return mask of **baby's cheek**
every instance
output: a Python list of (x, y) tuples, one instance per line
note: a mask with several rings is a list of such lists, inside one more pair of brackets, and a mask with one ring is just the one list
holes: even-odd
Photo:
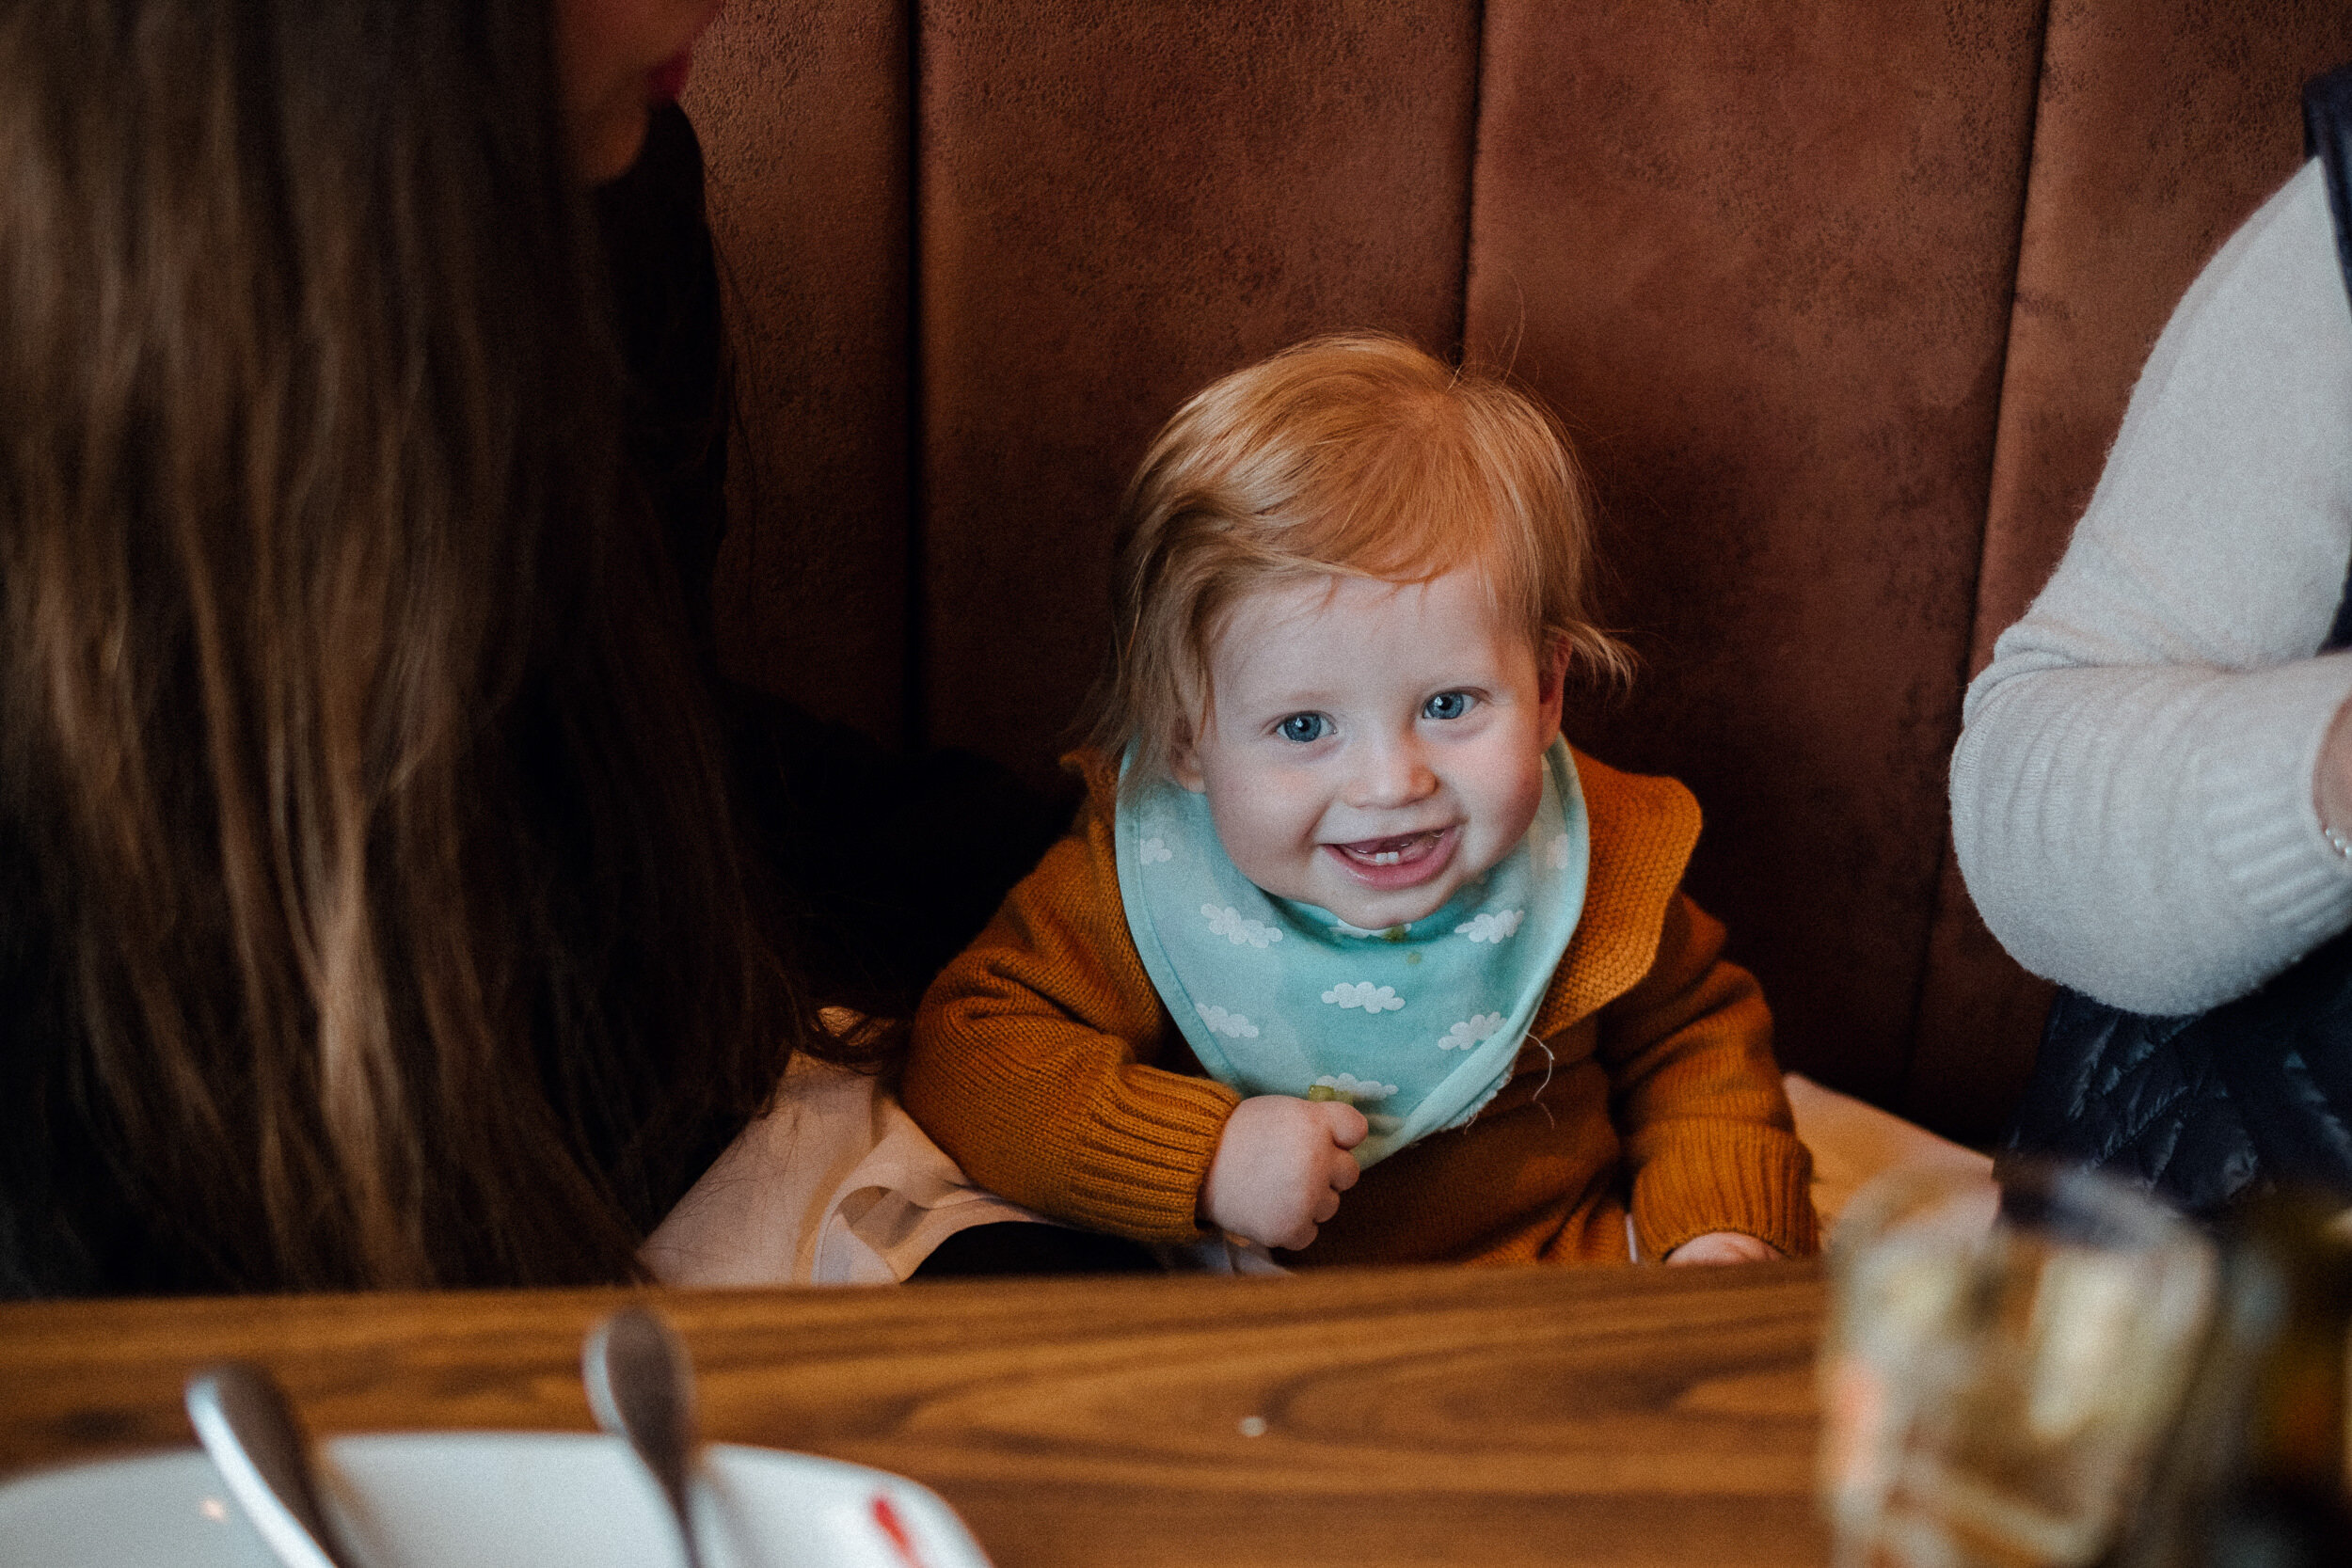
[(1509, 855), (1524, 838), (1533, 824), (1542, 800), (1542, 777), (1539, 768), (1528, 770), (1493, 802), (1491, 817), (1478, 857), (1486, 863), (1473, 867), (1472, 875), (1482, 874)]
[(1278, 809), (1279, 801), (1262, 797), (1254, 800), (1242, 790), (1229, 794), (1212, 789), (1210, 796), (1212, 820), (1227, 856), (1243, 875), (1264, 890), (1289, 895), (1303, 854), (1311, 848), (1312, 818), (1299, 819)]

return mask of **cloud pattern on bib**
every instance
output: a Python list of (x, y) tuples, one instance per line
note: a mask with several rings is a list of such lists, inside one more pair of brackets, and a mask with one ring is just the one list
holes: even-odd
[(1166, 782), (1122, 788), (1114, 827), (1119, 878), (1129, 928), (1146, 970), (1202, 1068), (1241, 1093), (1341, 1098), (1367, 1110), (1375, 1130), (1358, 1155), (1367, 1164), (1442, 1126), (1461, 1124), (1506, 1080), (1583, 905), (1587, 839), (1582, 801), (1565, 743), (1547, 753), (1544, 795), (1526, 837), (1503, 861), (1463, 887), (1444, 908), (1407, 927), (1367, 931), (1315, 907), (1274, 897), (1249, 883), (1222, 851), (1204, 798)]

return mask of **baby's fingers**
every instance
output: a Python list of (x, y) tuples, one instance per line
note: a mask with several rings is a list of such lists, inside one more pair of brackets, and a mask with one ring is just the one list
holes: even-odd
[(1327, 1104), (1327, 1122), (1334, 1144), (1341, 1149), (1352, 1149), (1368, 1135), (1369, 1125), (1364, 1116), (1352, 1105), (1334, 1102)]
[(1319, 1217), (1303, 1217), (1286, 1233), (1280, 1236), (1264, 1238), (1266, 1244), (1274, 1248), (1288, 1251), (1299, 1251), (1311, 1246), (1318, 1235), (1321, 1222), (1336, 1212), (1337, 1201), (1336, 1195), (1327, 1195), (1332, 1208), (1320, 1213)]

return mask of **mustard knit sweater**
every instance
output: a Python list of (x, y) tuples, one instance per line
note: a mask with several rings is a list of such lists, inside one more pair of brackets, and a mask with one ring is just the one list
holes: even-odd
[[(1645, 1259), (1710, 1230), (1744, 1231), (1796, 1256), (1818, 1248), (1808, 1153), (1797, 1138), (1771, 1049), (1771, 1019), (1754, 977), (1721, 958), (1724, 930), (1678, 891), (1701, 822), (1695, 800), (1677, 782), (1618, 772), (1579, 753), (1575, 759), (1591, 825), (1590, 881), (1581, 918), (1533, 1025), (1547, 1048), (1524, 1047), (1505, 1089), (1464, 1130), (1437, 1132), (1370, 1168), (1295, 1263), (1625, 1260), (1627, 1201)], [(901, 1092), (905, 1108), (977, 1180), (1023, 1204), (1077, 1225), (1154, 1243), (1198, 1240), (1200, 1194), (1236, 1093), (1204, 1075), (1146, 975), (1126, 925), (1114, 863), (1115, 769), (1099, 755), (1073, 757), (1089, 791), (1072, 831), (1010, 894), (986, 931), (933, 982), (919, 1011)]]

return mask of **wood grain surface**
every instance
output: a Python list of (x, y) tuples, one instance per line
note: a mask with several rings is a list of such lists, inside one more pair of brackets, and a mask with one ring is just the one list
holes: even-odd
[[(1342, 1272), (1281, 1280), (1139, 1279), (993, 1282), (870, 1290), (643, 1293), (681, 1329), (698, 1364), (705, 1426), (711, 1438), (803, 1449), (890, 1468), (931, 1485), (960, 1511), (1000, 1568), (1070, 1564), (1148, 1565), (1595, 1564), (1817, 1564), (1826, 1557), (1810, 1489), (1816, 1428), (1811, 1365), (1825, 1299), (1818, 1265), (1789, 1263), (1722, 1270), (1426, 1270)], [(26, 1305), (0, 1307), (0, 1466), (8, 1469), (190, 1441), (179, 1388), (193, 1367), (230, 1355), (259, 1359), (278, 1372), (317, 1433), (426, 1428), (585, 1429), (592, 1425), (577, 1374), (581, 1334), (629, 1292), (570, 1291)]]

